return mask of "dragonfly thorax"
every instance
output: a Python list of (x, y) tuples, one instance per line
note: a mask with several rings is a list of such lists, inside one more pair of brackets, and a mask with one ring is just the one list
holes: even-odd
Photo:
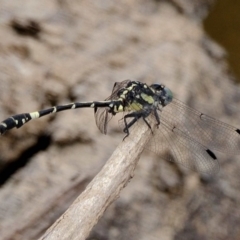
[(121, 102), (121, 106), (115, 107), (114, 112), (116, 113), (122, 111), (138, 111), (149, 108), (149, 109), (155, 107), (159, 102), (158, 98), (159, 98), (158, 94), (156, 98), (156, 90), (143, 83), (136, 81), (130, 81), (126, 87), (119, 90), (118, 94), (119, 98), (120, 99), (117, 100)]

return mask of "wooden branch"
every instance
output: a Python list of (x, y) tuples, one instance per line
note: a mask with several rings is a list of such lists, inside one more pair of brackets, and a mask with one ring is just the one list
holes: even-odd
[[(152, 135), (151, 133), (145, 124), (141, 124), (141, 127), (136, 127), (131, 133), (131, 137), (126, 138), (118, 147), (95, 178), (91, 181), (85, 190), (75, 201), (69, 208), (47, 231), (39, 240), (67, 240), (72, 239), (85, 240), (93, 227), (98, 221), (106, 209), (119, 195), (121, 190), (126, 186), (133, 174), (135, 168), (141, 153)], [(151, 123), (153, 129), (156, 127), (155, 124)]]

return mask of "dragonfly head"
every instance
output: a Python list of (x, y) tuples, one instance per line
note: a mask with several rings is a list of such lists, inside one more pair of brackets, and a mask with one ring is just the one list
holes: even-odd
[(161, 84), (152, 84), (150, 87), (153, 89), (157, 97), (157, 100), (164, 106), (165, 106), (171, 102), (173, 98), (173, 96), (172, 91), (168, 88)]

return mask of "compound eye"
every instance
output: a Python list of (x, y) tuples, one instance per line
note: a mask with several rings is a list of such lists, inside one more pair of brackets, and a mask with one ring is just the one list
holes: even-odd
[(162, 98), (163, 96), (164, 102), (163, 100), (164, 106), (165, 106), (170, 103), (173, 99), (173, 94), (171, 90), (169, 88), (165, 87), (164, 88), (164, 89), (162, 93)]

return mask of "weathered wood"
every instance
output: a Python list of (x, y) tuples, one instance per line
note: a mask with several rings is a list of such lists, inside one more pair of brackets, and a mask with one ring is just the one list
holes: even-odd
[(131, 134), (131, 138), (126, 138), (115, 151), (99, 173), (89, 184), (86, 189), (75, 201), (69, 208), (47, 231), (40, 239), (42, 240), (73, 239), (83, 240), (86, 239), (94, 225), (96, 224), (108, 206), (119, 196), (120, 192), (127, 184), (133, 176), (133, 173), (139, 158), (144, 148), (144, 146), (149, 140), (151, 133), (145, 124), (141, 124), (142, 127), (134, 129)]

